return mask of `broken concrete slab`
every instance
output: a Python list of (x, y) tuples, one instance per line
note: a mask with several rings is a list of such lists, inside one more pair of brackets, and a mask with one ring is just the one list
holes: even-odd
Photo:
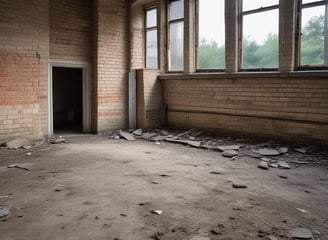
[(152, 140), (155, 141), (163, 141), (167, 138), (169, 137), (166, 136), (155, 136), (157, 137), (153, 137)]
[(25, 165), (23, 164), (11, 164), (6, 167), (11, 168), (15, 168), (22, 169), (28, 171), (30, 171), (30, 169), (26, 167), (26, 163)]
[(29, 141), (23, 138), (17, 138), (15, 139), (10, 141), (5, 144), (8, 149), (18, 149), (24, 146), (28, 146), (30, 145)]
[(292, 229), (289, 233), (290, 237), (294, 238), (295, 239), (313, 239), (313, 235), (312, 235), (311, 231), (305, 228), (296, 228)]
[(127, 140), (130, 141), (136, 140), (133, 135), (127, 132), (124, 132), (120, 130), (120, 132), (119, 132), (121, 137), (122, 137)]
[(7, 216), (10, 212), (10, 210), (9, 206), (5, 205), (0, 205), (0, 218)]
[(133, 135), (140, 136), (142, 136), (143, 132), (143, 130), (141, 129), (135, 129), (137, 130), (133, 131)]
[(278, 162), (278, 167), (282, 169), (290, 169), (290, 165), (284, 161), (280, 160)]
[(169, 138), (165, 138), (165, 141), (176, 143), (179, 143), (189, 145), (193, 147), (199, 148), (200, 146), (201, 148), (201, 142), (197, 141), (187, 140), (181, 140)]
[(271, 168), (278, 168), (278, 166), (279, 168), (278, 163), (274, 162), (270, 162), (269, 165)]
[(158, 134), (154, 133), (143, 133), (142, 138), (148, 140), (149, 140)]
[(283, 154), (288, 152), (288, 148), (286, 147), (282, 147), (278, 149), (279, 152)]
[(269, 148), (263, 148), (259, 149), (258, 153), (261, 155), (266, 156), (276, 156), (280, 154), (280, 152), (275, 149)]
[(263, 157), (259, 159), (262, 161), (267, 162), (271, 162), (273, 160), (268, 158)]
[(264, 170), (268, 170), (269, 168), (268, 162), (262, 161), (261, 161), (258, 166), (259, 168)]
[(268, 237), (267, 235), (267, 240), (278, 240), (278, 238), (273, 235), (269, 235)]
[(240, 153), (238, 151), (234, 150), (226, 150), (222, 152), (222, 156), (231, 158), (238, 155)]
[(305, 148), (294, 148), (294, 151), (304, 154), (308, 153), (307, 152), (307, 149)]
[(221, 151), (230, 150), (238, 150), (244, 145), (220, 145), (222, 146), (218, 146), (217, 149)]
[(164, 130), (161, 130), (160, 134), (165, 136), (169, 135), (169, 132), (167, 130), (163, 129)]

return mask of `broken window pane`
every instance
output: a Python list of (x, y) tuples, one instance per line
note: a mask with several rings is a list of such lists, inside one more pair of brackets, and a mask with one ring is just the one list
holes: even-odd
[(199, 26), (198, 41), (198, 69), (225, 69), (225, 9), (224, 0), (199, 0), (199, 9), (198, 22)]
[(184, 50), (183, 37), (184, 23), (182, 22), (175, 22), (170, 24), (170, 40), (169, 38), (170, 44), (170, 52), (169, 56), (170, 64), (170, 68), (168, 68), (172, 71), (182, 71), (183, 69), (183, 54)]
[(147, 31), (147, 37), (146, 35), (147, 41), (147, 51), (146, 49), (147, 54), (147, 58), (146, 60), (147, 64), (147, 68), (157, 68), (158, 66), (158, 59), (157, 36), (157, 30), (150, 30), (152, 31)]

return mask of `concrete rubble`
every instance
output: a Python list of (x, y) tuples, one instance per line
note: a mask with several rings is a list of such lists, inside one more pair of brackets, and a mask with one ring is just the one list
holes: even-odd
[(156, 143), (158, 145), (165, 142), (170, 143), (186, 145), (191, 147), (213, 151), (220, 152), (222, 156), (226, 157), (232, 160), (241, 159), (245, 157), (259, 160), (257, 167), (264, 170), (277, 169), (289, 169), (293, 167), (299, 167), (309, 163), (313, 163), (319, 159), (325, 159), (326, 156), (317, 157), (310, 158), (309, 154), (319, 153), (317, 152), (315, 147), (309, 146), (305, 147), (295, 146), (285, 146), (271, 141), (267, 142), (257, 143), (252, 140), (242, 139), (233, 139), (229, 137), (221, 137), (217, 135), (206, 133), (198, 129), (190, 129), (186, 131), (182, 131), (167, 129), (154, 129), (150, 130), (144, 129), (135, 129), (137, 130), (122, 131), (122, 130), (109, 134), (109, 138), (116, 139), (122, 138), (129, 141), (138, 139), (142, 139)]
[(294, 239), (313, 239), (313, 235), (312, 235), (311, 231), (305, 228), (296, 228), (292, 229), (289, 233), (290, 237), (292, 237)]
[(5, 144), (8, 149), (13, 149), (26, 148), (30, 147), (30, 142), (27, 140), (23, 138), (17, 138), (15, 139), (14, 139), (10, 141)]

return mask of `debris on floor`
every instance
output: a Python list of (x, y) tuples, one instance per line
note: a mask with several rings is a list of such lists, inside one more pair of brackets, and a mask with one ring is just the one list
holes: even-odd
[(311, 163), (316, 164), (320, 164), (317, 159), (324, 161), (327, 156), (320, 155), (317, 151), (315, 156), (312, 159), (309, 155), (314, 153), (317, 147), (309, 146), (305, 147), (293, 146), (284, 146), (271, 141), (260, 143), (255, 143), (251, 140), (243, 139), (233, 139), (229, 137), (221, 137), (214, 134), (206, 133), (198, 129), (190, 129), (186, 131), (182, 131), (167, 129), (155, 129), (151, 130), (139, 129), (134, 130), (124, 130), (108, 133), (109, 137), (113, 139), (118, 139), (121, 137), (129, 141), (139, 139), (143, 139), (148, 141), (152, 141), (159, 146), (163, 142), (186, 145), (191, 147), (213, 151), (220, 152), (222, 156), (235, 160), (245, 157), (261, 160), (257, 165), (261, 169), (269, 170), (270, 168), (277, 169), (289, 169), (293, 167), (297, 167)]
[(52, 144), (63, 144), (68, 142), (61, 136), (58, 137), (55, 137), (48, 139), (48, 142)]
[(28, 140), (21, 138), (17, 138), (13, 140), (8, 142), (5, 144), (8, 149), (18, 149), (23, 147), (27, 147), (30, 146), (30, 142)]
[(162, 214), (162, 210), (152, 210), (151, 212), (152, 214), (161, 215)]
[(120, 136), (129, 141), (131, 141), (136, 140), (133, 135), (127, 132), (124, 132), (120, 130), (119, 135), (120, 133)]
[(243, 184), (245, 183), (237, 182), (233, 182), (232, 184), (233, 188), (238, 188), (236, 189), (241, 188), (247, 188), (247, 185)]
[(0, 205), (0, 218), (7, 216), (10, 212), (10, 208), (6, 205)]
[(6, 167), (11, 168), (15, 168), (22, 169), (28, 171), (30, 171), (30, 169), (26, 167), (22, 164), (11, 164)]
[(292, 229), (289, 233), (290, 237), (294, 238), (295, 239), (313, 239), (313, 235), (312, 235), (311, 231), (305, 228), (296, 228)]

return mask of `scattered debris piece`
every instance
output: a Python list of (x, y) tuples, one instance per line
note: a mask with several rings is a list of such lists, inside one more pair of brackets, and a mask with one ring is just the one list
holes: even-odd
[(270, 235), (266, 237), (268, 238), (266, 239), (271, 240), (278, 240), (278, 238), (273, 235)]
[(280, 152), (275, 149), (267, 148), (262, 148), (260, 149), (259, 150), (259, 154), (265, 156), (276, 156), (280, 154)]
[(267, 162), (272, 162), (272, 159), (266, 158), (267, 157), (263, 157), (259, 159), (262, 161)]
[(120, 214), (120, 216), (125, 217), (127, 217), (127, 214), (122, 214), (124, 213)]
[(247, 186), (245, 184), (241, 183), (234, 183), (236, 182), (232, 183), (233, 188), (247, 188)]
[(10, 208), (6, 205), (0, 205), (0, 218), (7, 216), (10, 212)]
[(289, 233), (290, 237), (292, 237), (296, 239), (313, 239), (313, 235), (312, 235), (311, 231), (305, 228), (296, 228), (292, 229)]
[(169, 132), (167, 130), (163, 129), (164, 130), (161, 130), (160, 134), (165, 136), (169, 135)]
[(238, 155), (240, 153), (238, 151), (234, 150), (226, 150), (222, 152), (222, 156), (231, 158)]
[(303, 209), (299, 208), (297, 208), (295, 209), (303, 213), (307, 213), (307, 211)]
[(151, 183), (155, 184), (159, 184), (159, 182), (155, 181), (151, 181)]
[(60, 192), (64, 190), (60, 188), (57, 188), (53, 191), (58, 192)]
[(148, 140), (149, 140), (153, 137), (156, 136), (156, 133), (143, 133), (142, 138)]
[(283, 175), (279, 175), (280, 178), (284, 179), (288, 179), (288, 177)]
[(197, 141), (187, 140), (180, 140), (169, 138), (165, 138), (165, 141), (176, 143), (179, 143), (189, 145), (193, 147), (196, 147), (197, 148), (201, 146), (201, 142)]
[(8, 142), (5, 144), (8, 149), (14, 149), (14, 150), (24, 147), (22, 146), (27, 146), (31, 143), (28, 142), (28, 140), (21, 138), (17, 138), (13, 140)]
[(161, 215), (162, 214), (162, 210), (152, 210), (151, 212), (152, 214)]
[(32, 148), (33, 147), (29, 145), (25, 145), (23, 146), (22, 147), (22, 148), (27, 150)]
[(31, 156), (32, 154), (33, 153), (30, 152), (26, 153), (26, 155)]
[(115, 135), (114, 138), (114, 139), (119, 140), (120, 138), (120, 136), (119, 135)]
[(210, 174), (218, 175), (222, 175), (222, 173), (217, 171), (211, 171)]
[(258, 166), (259, 168), (264, 170), (268, 170), (269, 168), (268, 162), (262, 161), (261, 161)]
[(286, 147), (282, 147), (278, 149), (279, 152), (283, 154), (287, 153), (289, 149)]
[(129, 141), (137, 140), (133, 137), (133, 135), (129, 134), (131, 133), (125, 132), (124, 132), (120, 130), (120, 136)]
[(280, 160), (278, 162), (278, 167), (282, 169), (290, 169), (290, 165), (284, 161)]
[(137, 136), (142, 136), (143, 132), (143, 130), (142, 129), (138, 129), (134, 131), (133, 130), (133, 134)]
[(279, 167), (277, 162), (270, 162), (269, 165), (271, 168), (278, 168)]
[(223, 146), (218, 146), (217, 149), (223, 152), (223, 151), (228, 150), (238, 150), (244, 145), (221, 145)]
[(304, 154), (308, 153), (307, 152), (307, 149), (305, 148), (294, 148), (294, 151)]
[(62, 144), (66, 143), (66, 141), (63, 137), (59, 136), (60, 137), (50, 138), (48, 141), (49, 143), (54, 144)]
[(294, 160), (290, 162), (292, 163), (302, 165), (304, 165), (308, 163), (309, 162), (304, 161), (300, 161)]
[(162, 141), (166, 140), (167, 136), (157, 136), (151, 139), (154, 141)]
[(172, 177), (169, 175), (165, 174), (161, 174), (158, 176), (165, 177)]
[(161, 143), (157, 141), (155, 143), (156, 145), (160, 145)]
[(6, 167), (11, 168), (15, 168), (22, 169), (28, 171), (30, 171), (30, 169), (28, 169), (28, 168), (18, 164), (11, 164)]

